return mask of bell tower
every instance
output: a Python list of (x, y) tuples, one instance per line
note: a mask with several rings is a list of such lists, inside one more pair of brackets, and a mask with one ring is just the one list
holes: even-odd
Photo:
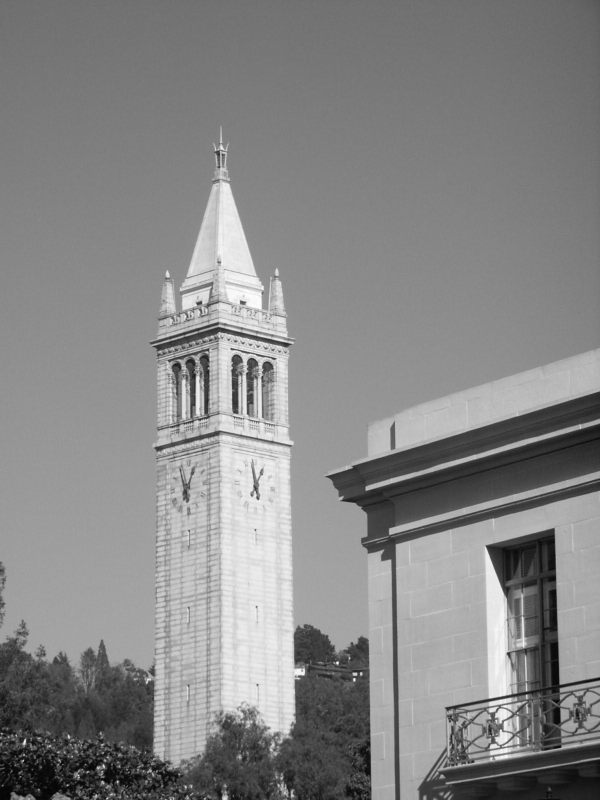
[(167, 271), (162, 291), (157, 339), (152, 342), (157, 354), (158, 379), (157, 468), (155, 753), (176, 763), (202, 752), (216, 713), (234, 709), (244, 702), (257, 707), (269, 728), (287, 734), (294, 715), (292, 557), (290, 491), (290, 450), (288, 411), (288, 352), (291, 344), (278, 269), (270, 279), (267, 307), (263, 308), (263, 285), (258, 278), (231, 190), (227, 165), (228, 148), (221, 137), (214, 149), (216, 164), (210, 194), (187, 275), (180, 289), (181, 304), (178, 310), (173, 280)]

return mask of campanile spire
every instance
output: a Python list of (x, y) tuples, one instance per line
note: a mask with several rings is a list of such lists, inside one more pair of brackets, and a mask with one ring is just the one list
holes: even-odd
[(186, 310), (208, 302), (217, 279), (217, 262), (219, 258), (223, 273), (220, 278), (222, 285), (222, 298), (234, 303), (242, 302), (254, 308), (262, 308), (263, 286), (257, 274), (232, 192), (227, 165), (227, 160), (229, 144), (224, 144), (221, 128), (218, 145), (214, 143), (215, 169), (210, 193), (185, 281), (181, 287), (182, 308)]
[(214, 176), (213, 180), (216, 181), (225, 180), (229, 180), (228, 170), (226, 165), (229, 143), (227, 145), (223, 145), (223, 141), (222, 126), (220, 126), (219, 137), (219, 145), (213, 144), (216, 163)]

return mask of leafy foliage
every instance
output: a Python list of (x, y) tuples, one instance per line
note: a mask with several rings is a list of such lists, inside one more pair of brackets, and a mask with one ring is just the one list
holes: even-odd
[(369, 642), (367, 638), (360, 635), (356, 643), (351, 642), (346, 649), (339, 653), (338, 657), (341, 663), (345, 663), (355, 669), (368, 668), (369, 664)]
[(2, 626), (4, 617), (5, 602), (3, 598), (3, 593), (5, 586), (6, 581), (6, 577), (5, 568), (2, 562), (0, 562), (0, 627)]
[(369, 709), (368, 686), (366, 681), (350, 682), (334, 679), (322, 679), (310, 675), (296, 682), (296, 720), (289, 738), (282, 743), (278, 763), (286, 788), (300, 800), (335, 800), (347, 797), (353, 797), (362, 800), (370, 795), (370, 778), (368, 753), (369, 733)]
[(266, 800), (280, 797), (279, 780), (276, 768), (276, 754), (279, 743), (278, 735), (271, 733), (260, 717), (258, 710), (247, 705), (241, 705), (236, 712), (220, 713), (216, 720), (217, 731), (208, 739), (203, 755), (191, 761), (184, 767), (186, 779), (202, 796), (219, 800), (226, 796), (230, 800)]
[(79, 675), (72, 667), (65, 653), (60, 653), (51, 661), (47, 661), (42, 648), (33, 656), (25, 650), (29, 633), (24, 622), (13, 635), (0, 644), (0, 726), (11, 730), (44, 731), (54, 734), (66, 733), (84, 738), (91, 738), (102, 732), (108, 741), (119, 741), (149, 750), (152, 744), (153, 683), (148, 673), (138, 669), (128, 660), (114, 667), (109, 665), (105, 647), (99, 659), (90, 647), (81, 658), (82, 668)]
[(310, 663), (321, 662), (327, 663), (335, 661), (335, 649), (328, 636), (312, 625), (305, 624), (301, 627), (297, 627), (294, 634), (294, 654), (296, 662)]
[(31, 794), (40, 800), (46, 800), (58, 791), (74, 800), (166, 800), (187, 800), (192, 797), (189, 789), (183, 783), (179, 771), (162, 761), (133, 747), (110, 743), (99, 737), (94, 741), (74, 739), (66, 735), (55, 737), (48, 734), (29, 734), (25, 736), (14, 732), (0, 731), (0, 800), (8, 800), (12, 791), (21, 795)]

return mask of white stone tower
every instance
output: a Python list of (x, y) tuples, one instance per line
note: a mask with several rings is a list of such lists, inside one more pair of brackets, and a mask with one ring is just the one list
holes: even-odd
[(226, 163), (227, 148), (221, 140), (215, 147), (216, 167), (210, 195), (186, 278), (181, 287), (181, 310), (177, 310), (173, 281), (167, 272), (162, 294), (156, 350), (158, 363), (156, 625), (155, 753), (176, 763), (202, 752), (216, 712), (236, 709), (242, 702), (257, 706), (270, 729), (287, 733), (294, 717), (292, 566), (288, 400), (288, 351), (291, 344), (278, 271), (271, 277), (267, 309), (262, 304), (263, 287), (255, 270), (231, 190)]

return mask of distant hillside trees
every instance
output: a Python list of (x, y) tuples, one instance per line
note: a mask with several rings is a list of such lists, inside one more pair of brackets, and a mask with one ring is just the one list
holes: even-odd
[[(104, 642), (100, 642), (97, 653), (90, 647), (82, 654), (78, 671), (71, 665), (65, 653), (61, 652), (51, 660), (46, 659), (46, 651), (41, 646), (33, 655), (27, 651), (28, 631), (25, 622), (21, 622), (15, 632), (0, 643), (0, 728), (17, 731), (42, 731), (57, 735), (64, 734), (90, 739), (101, 733), (111, 742), (121, 742), (148, 751), (152, 746), (153, 702), (153, 679), (151, 673), (137, 668), (132, 662), (127, 660), (115, 666), (110, 665)], [(5, 571), (0, 563), (0, 622), (4, 605), (1, 595), (5, 580)]]
[(294, 634), (294, 655), (296, 663), (314, 663), (318, 662), (325, 663), (333, 662), (335, 659), (335, 649), (328, 636), (312, 625), (306, 624), (301, 627), (297, 627)]

